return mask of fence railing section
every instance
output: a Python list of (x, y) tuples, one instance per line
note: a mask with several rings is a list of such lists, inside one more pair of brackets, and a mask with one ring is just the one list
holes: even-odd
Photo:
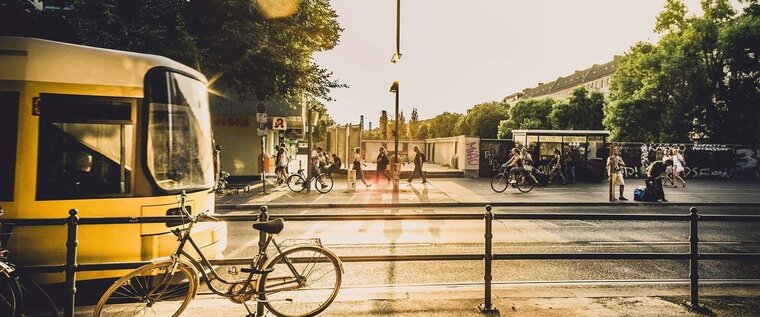
[[(760, 216), (750, 215), (699, 215), (696, 208), (691, 208), (689, 214), (671, 215), (641, 214), (563, 213), (506, 213), (494, 214), (489, 204), (484, 214), (463, 213), (453, 214), (316, 214), (303, 215), (284, 214), (275, 216), (288, 221), (369, 221), (376, 220), (391, 221), (414, 220), (458, 220), (485, 221), (484, 244), (484, 253), (467, 254), (401, 255), (380, 255), (346, 256), (339, 257), (344, 262), (433, 261), (484, 261), (484, 302), (478, 306), (481, 312), (488, 314), (499, 312), (492, 302), (491, 284), (492, 280), (492, 261), (497, 260), (688, 260), (690, 264), (690, 306), (698, 311), (704, 309), (699, 303), (699, 260), (760, 260), (760, 253), (699, 253), (699, 222), (745, 222), (760, 223)], [(604, 221), (666, 221), (690, 223), (689, 253), (521, 253), (493, 254), (492, 246), (493, 234), (493, 222), (495, 220), (581, 220)], [(65, 272), (66, 298), (64, 305), (64, 316), (69, 317), (74, 316), (76, 289), (76, 272), (127, 269), (136, 268), (151, 262), (148, 261), (99, 263), (77, 263), (77, 226), (86, 225), (158, 223), (184, 220), (181, 216), (133, 217), (103, 217), (79, 218), (76, 209), (71, 209), (68, 218), (54, 219), (3, 219), (3, 223), (10, 223), (14, 226), (46, 226), (66, 224), (68, 229), (66, 263), (62, 265), (56, 265), (29, 267), (20, 267), (19, 271), (26, 273), (56, 273)], [(251, 221), (266, 221), (270, 215), (266, 212), (266, 207), (262, 207), (262, 213), (258, 215), (214, 215), (220, 219), (228, 222)], [(212, 265), (243, 265), (251, 263), (252, 258), (228, 258), (211, 260)], [(256, 315), (264, 315), (260, 304)], [(261, 242), (266, 237), (260, 237)]]

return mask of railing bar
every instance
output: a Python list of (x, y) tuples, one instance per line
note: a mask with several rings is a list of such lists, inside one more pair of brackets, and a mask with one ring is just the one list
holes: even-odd
[(538, 213), (531, 213), (527, 214), (519, 213), (501, 213), (494, 215), (495, 219), (504, 220), (617, 220), (640, 221), (689, 221), (689, 215), (668, 215), (646, 214), (584, 214)]
[(699, 260), (760, 260), (760, 253), (699, 253)]
[(27, 274), (53, 273), (60, 273), (65, 271), (66, 265), (48, 265), (46, 266), (38, 266), (20, 267), (16, 267), (17, 270), (22, 273)]
[(527, 253), (519, 254), (511, 253), (509, 254), (493, 254), (494, 260), (588, 260), (592, 259), (599, 260), (689, 260), (689, 253), (549, 253)]
[(707, 221), (711, 221), (740, 222), (760, 222), (760, 216), (756, 215), (707, 215), (699, 214), (699, 222)]

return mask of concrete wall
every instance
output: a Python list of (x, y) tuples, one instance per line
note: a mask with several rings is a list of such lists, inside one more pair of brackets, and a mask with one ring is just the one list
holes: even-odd
[[(381, 146), (385, 147), (387, 153), (393, 154), (394, 150), (394, 139), (388, 140), (362, 140), (362, 153), (364, 156), (366, 161), (371, 162), (375, 162)], [(411, 161), (414, 157), (413, 147), (417, 145), (424, 154), (426, 141), (424, 140), (399, 140), (399, 144), (398, 146), (400, 155), (402, 161), (407, 162)]]

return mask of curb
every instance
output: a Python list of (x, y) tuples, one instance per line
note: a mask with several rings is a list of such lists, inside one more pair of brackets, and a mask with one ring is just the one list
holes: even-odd
[(335, 208), (399, 208), (430, 207), (444, 208), (467, 207), (484, 207), (488, 205), (495, 207), (576, 207), (633, 206), (694, 207), (760, 207), (760, 203), (725, 203), (721, 202), (709, 203), (678, 203), (646, 202), (537, 202), (490, 202), (483, 201), (479, 202), (417, 202), (395, 203), (273, 203), (251, 204), (219, 204), (215, 206), (216, 210), (244, 210), (257, 209), (263, 206), (282, 208), (307, 208), (312, 209)]

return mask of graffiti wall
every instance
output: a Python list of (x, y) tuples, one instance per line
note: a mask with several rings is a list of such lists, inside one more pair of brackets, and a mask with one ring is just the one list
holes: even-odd
[(742, 178), (751, 179), (760, 178), (760, 170), (758, 166), (758, 157), (760, 157), (760, 150), (741, 146), (718, 144), (684, 144), (678, 143), (674, 144), (660, 143), (622, 143), (618, 145), (619, 153), (626, 163), (625, 178), (645, 178), (646, 169), (656, 160), (661, 160), (667, 149), (677, 148), (683, 156), (686, 163), (684, 173), (687, 178)]
[(480, 177), (491, 177), (497, 173), (499, 166), (507, 161), (509, 157), (509, 150), (516, 146), (512, 140), (490, 139), (481, 139), (480, 141), (479, 154), (479, 165)]

